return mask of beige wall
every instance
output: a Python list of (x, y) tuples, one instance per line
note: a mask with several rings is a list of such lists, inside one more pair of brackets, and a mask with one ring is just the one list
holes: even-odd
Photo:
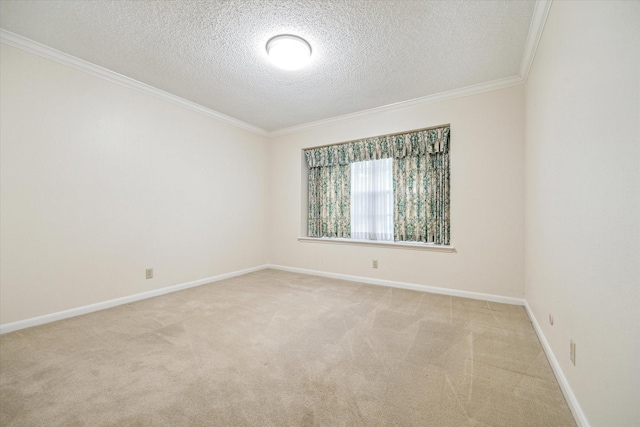
[[(4, 324), (272, 262), (279, 265), (527, 299), (569, 383), (592, 426), (628, 426), (640, 424), (640, 309), (640, 45), (640, 2), (554, 2), (526, 87), (520, 86), (452, 100), (371, 115), (267, 139), (107, 81), (1, 44), (0, 167), (0, 323)], [(302, 148), (447, 123), (452, 128), (452, 242), (457, 252), (447, 253), (298, 242), (304, 223)], [(570, 338), (577, 342), (577, 366), (572, 366), (567, 357)], [(144, 280), (144, 268), (154, 267), (155, 279)], [(372, 259), (379, 259), (379, 270), (371, 269)], [(549, 313), (556, 318), (552, 328), (546, 320)]]
[[(524, 88), (520, 86), (428, 105), (417, 106), (341, 122), (274, 138), (270, 142), (270, 247), (271, 261), (278, 265), (418, 284), (522, 298), (524, 290), (523, 243), (524, 221)], [(303, 224), (304, 201), (301, 175), (302, 171), (301, 148), (310, 147), (437, 125), (451, 123), (451, 218), (452, 228), (451, 241), (457, 253), (441, 253), (391, 248), (379, 248), (298, 242)], [(379, 270), (372, 269), (372, 259), (379, 260)]]
[[(267, 146), (264, 138), (155, 98), (3, 44), (1, 48), (1, 194), (1, 251), (0, 322), (4, 324), (264, 264), (266, 258)], [(155, 279), (145, 280), (146, 267), (154, 267)]]
[[(640, 66), (640, 2), (554, 2), (540, 43), (526, 88), (526, 298), (592, 427), (640, 426), (640, 247), (639, 243), (640, 155)], [(569, 362), (569, 339), (576, 341), (576, 367)], [(556, 318), (553, 328), (547, 320), (550, 312)]]

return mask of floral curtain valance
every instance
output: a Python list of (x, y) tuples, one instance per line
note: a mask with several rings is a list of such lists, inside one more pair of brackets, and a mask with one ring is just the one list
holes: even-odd
[(437, 128), (410, 132), (403, 134), (374, 137), (340, 144), (304, 150), (308, 168), (345, 165), (355, 162), (388, 158), (400, 158), (435, 153), (446, 153), (449, 149), (449, 138), (450, 128), (448, 126)]

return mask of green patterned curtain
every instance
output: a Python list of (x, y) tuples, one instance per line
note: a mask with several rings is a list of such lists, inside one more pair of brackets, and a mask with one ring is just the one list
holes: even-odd
[(382, 136), (305, 150), (305, 155), (309, 172), (309, 217), (308, 232), (310, 237), (350, 237), (350, 163), (394, 157), (394, 192), (395, 196), (394, 240), (399, 241), (413, 241), (446, 245), (450, 243), (450, 192), (449, 143), (450, 129), (449, 126), (394, 135)]
[(422, 132), (413, 133), (395, 141), (394, 180), (394, 196), (395, 200), (394, 221), (394, 241), (412, 241), (448, 245), (450, 241), (450, 202), (449, 191), (450, 187), (449, 148), (449, 128), (441, 128)]
[(426, 155), (418, 155), (399, 158), (394, 160), (393, 169), (394, 201), (394, 241), (406, 241), (427, 242), (427, 215), (426, 202), (428, 195), (428, 176)]
[(437, 244), (450, 245), (450, 178), (449, 153), (439, 152), (430, 155), (428, 162), (428, 186), (429, 192), (426, 205), (428, 219), (427, 228), (427, 242), (433, 242)]
[(394, 164), (394, 196), (395, 200), (394, 221), (394, 241), (411, 241), (449, 245), (450, 239), (449, 159), (448, 153), (433, 153), (426, 155), (411, 156), (395, 159)]
[(349, 238), (351, 233), (350, 214), (350, 201), (351, 193), (350, 189), (351, 169), (350, 164), (310, 168), (308, 179), (309, 197), (308, 222), (308, 236), (313, 237), (336, 237)]

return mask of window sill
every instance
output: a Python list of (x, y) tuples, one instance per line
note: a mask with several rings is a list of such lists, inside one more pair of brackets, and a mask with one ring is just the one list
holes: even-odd
[(341, 238), (325, 238), (303, 237), (299, 237), (298, 241), (306, 243), (322, 243), (348, 245), (365, 246), (383, 247), (400, 249), (419, 250), (442, 252), (456, 252), (455, 247), (450, 245), (438, 245), (429, 243), (411, 242), (399, 242), (379, 241), (361, 240)]

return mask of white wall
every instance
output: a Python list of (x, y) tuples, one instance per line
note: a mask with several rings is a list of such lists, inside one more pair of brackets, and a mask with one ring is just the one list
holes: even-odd
[[(0, 167), (0, 320), (3, 324), (272, 262), (279, 265), (515, 297), (525, 296), (591, 426), (634, 426), (640, 424), (640, 158), (640, 2), (554, 2), (525, 90), (523, 86), (358, 118), (277, 137), (270, 140), (107, 81), (1, 44)], [(346, 141), (451, 122), (452, 192), (452, 242), (457, 252), (447, 253), (298, 242), (304, 209), (301, 148)], [(577, 342), (577, 366), (572, 366), (568, 359), (569, 338)], [(154, 267), (155, 279), (144, 280), (144, 268)], [(371, 259), (379, 259), (380, 269), (371, 269)], [(546, 321), (548, 313), (556, 317), (553, 328)]]
[[(520, 86), (438, 103), (413, 107), (340, 122), (273, 138), (270, 142), (270, 260), (277, 265), (345, 274), (522, 298), (524, 290), (524, 195), (524, 87)], [(301, 218), (305, 209), (301, 177), (302, 165), (301, 148), (340, 142), (442, 124), (451, 123), (451, 242), (456, 247), (457, 253), (442, 253), (390, 248), (379, 248), (298, 242), (304, 222)], [(372, 259), (379, 259), (379, 270), (372, 269)]]
[[(0, 295), (0, 322), (4, 324), (176, 284), (265, 264), (266, 258), (267, 146), (264, 138), (155, 98), (3, 44), (1, 48), (1, 187), (0, 250), (2, 255)], [(146, 267), (154, 267), (155, 279), (145, 280)]]
[[(640, 247), (639, 242), (640, 148), (640, 2), (554, 2), (534, 62), (526, 88), (526, 297), (589, 422), (593, 427), (640, 426)], [(576, 367), (569, 362), (569, 339), (576, 341)], [(552, 328), (547, 320), (550, 312), (556, 318)]]

